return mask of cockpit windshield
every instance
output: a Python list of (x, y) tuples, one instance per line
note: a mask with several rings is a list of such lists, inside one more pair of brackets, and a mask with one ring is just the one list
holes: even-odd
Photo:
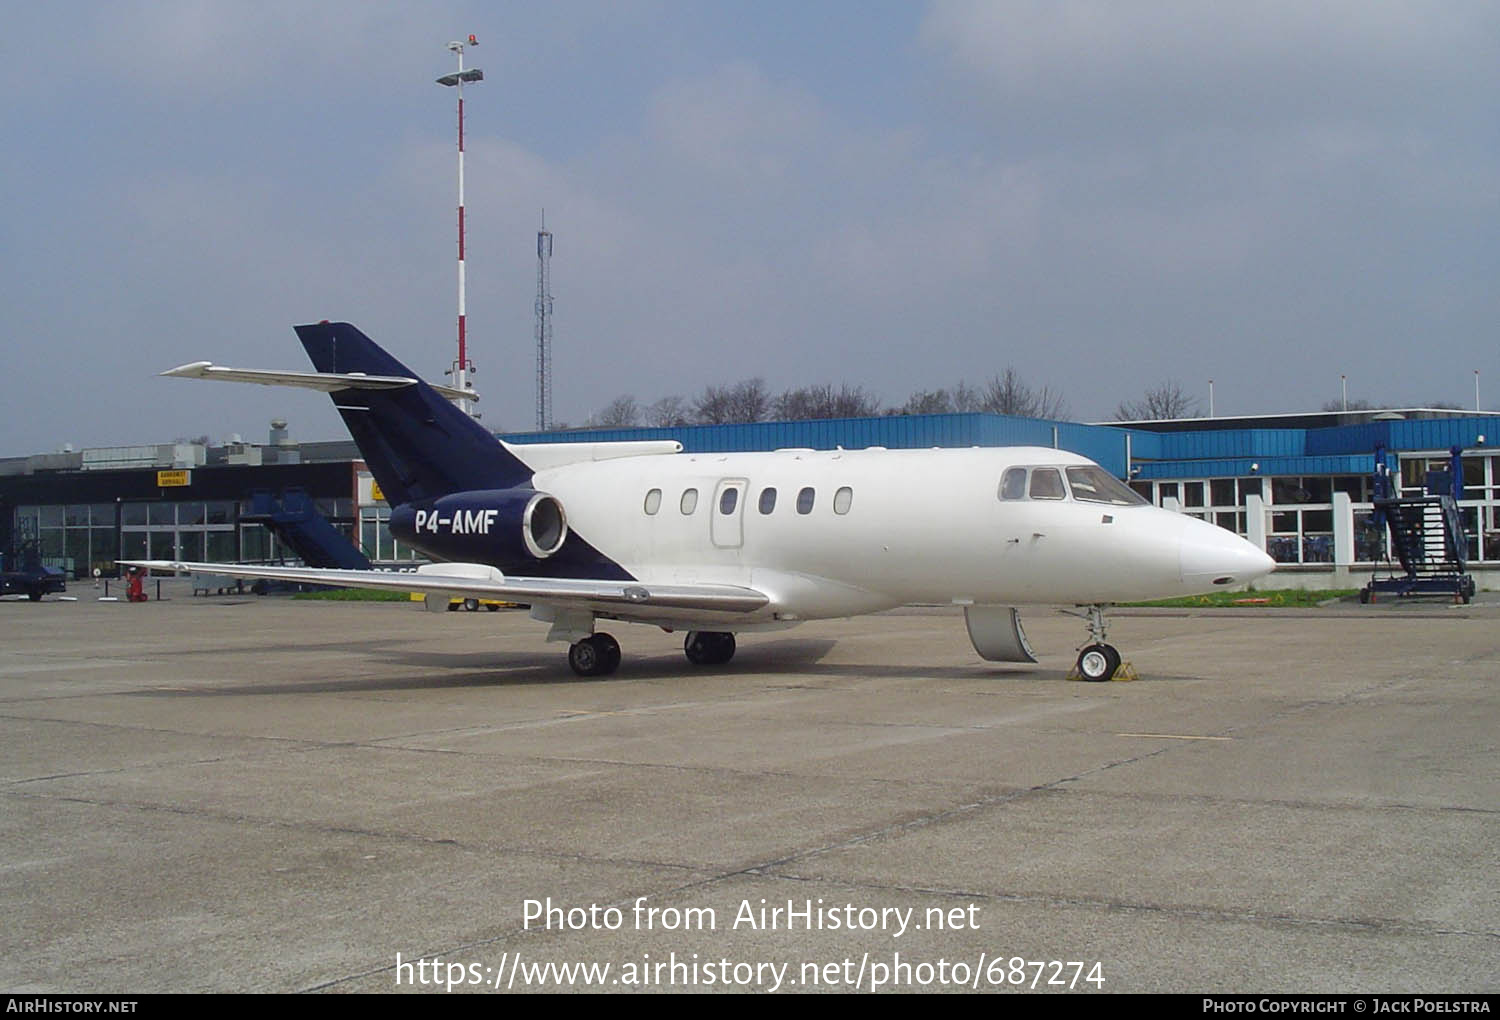
[(1145, 505), (1146, 501), (1136, 492), (1101, 468), (1091, 465), (1065, 468), (1074, 499), (1081, 501), (1106, 503), (1117, 506)]
[[(1068, 498), (1069, 491), (1073, 500), (1117, 506), (1149, 505), (1140, 495), (1103, 469), (1095, 465), (1056, 467), (1039, 465), (1032, 467), (1013, 467), (1004, 472), (998, 494), (1001, 501), (1046, 499), (1059, 500)], [(1066, 473), (1067, 487), (1062, 484)]]
[(1032, 499), (1056, 499), (1060, 500), (1066, 498), (1066, 492), (1064, 488), (1061, 475), (1055, 468), (1041, 467), (1032, 470), (1029, 494)]

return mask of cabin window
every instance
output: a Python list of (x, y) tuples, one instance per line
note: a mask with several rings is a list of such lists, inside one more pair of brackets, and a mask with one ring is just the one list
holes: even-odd
[(852, 489), (846, 486), (838, 489), (835, 494), (833, 502), (834, 513), (842, 515), (848, 513), (852, 502)]
[(999, 495), (1002, 500), (1019, 500), (1025, 498), (1026, 486), (1026, 468), (1016, 467), (1007, 470), (1003, 475)]
[(773, 512), (776, 504), (777, 494), (777, 490), (771, 486), (762, 490), (759, 497), (758, 507), (760, 514), (767, 515)]
[(719, 509), (722, 515), (730, 515), (735, 512), (737, 505), (739, 492), (738, 488), (730, 487), (723, 490), (720, 500)]
[(1029, 494), (1032, 499), (1064, 499), (1066, 495), (1060, 473), (1054, 468), (1037, 468), (1032, 471)]
[(698, 491), (694, 488), (690, 488), (684, 491), (680, 501), (680, 510), (683, 515), (690, 515), (695, 512), (698, 501)]
[(815, 500), (815, 490), (811, 487), (805, 487), (800, 490), (797, 497), (796, 506), (797, 514), (806, 515), (812, 511)]
[(653, 515), (657, 514), (660, 508), (662, 497), (662, 491), (657, 488), (652, 488), (646, 495), (644, 503), (644, 512), (648, 515)]

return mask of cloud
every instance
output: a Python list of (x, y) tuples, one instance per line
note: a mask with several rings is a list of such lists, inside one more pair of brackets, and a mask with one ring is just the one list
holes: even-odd
[[(420, 10), (397, 4), (350, 0), (322, 0), (316, 3), (276, 0), (245, 3), (231, 0), (128, 0), (105, 4), (80, 17), (80, 56), (84, 66), (97, 66), (117, 80), (129, 80), (177, 103), (197, 104), (256, 87), (271, 95), (281, 91), (288, 76), (302, 77), (310, 68), (360, 66), (388, 71), (427, 58), (422, 66), (440, 67), (434, 47), (422, 48), (421, 42), (430, 42), (434, 26)], [(351, 75), (332, 75), (327, 82), (348, 81)]]
[(1313, 3), (1279, 0), (1251, 5), (1207, 4), (1186, 0), (1143, 3), (1112, 0), (936, 0), (922, 28), (923, 41), (948, 59), (955, 71), (989, 87), (993, 102), (1043, 101), (1084, 109), (1138, 107), (1149, 117), (1160, 111), (1212, 119), (1336, 115), (1424, 109), (1442, 92), (1479, 85), (1489, 76), (1478, 56), (1493, 45), (1500, 15), (1492, 4), (1459, 1), (1438, 5), (1410, 2), (1373, 4), (1352, 0)]
[[(911, 8), (859, 7), (857, 51), (814, 65), (827, 45), (848, 43), (853, 6), (796, 26), (828, 29), (787, 48), (770, 9), (747, 31), (746, 10), (585, 2), (524, 11), (486, 37), (485, 8), (353, 4), (251, 6), (171, 1), (85, 8), (74, 36), (81, 72), (63, 90), (48, 79), (56, 53), (14, 38), (57, 39), (57, 22), (22, 9), (0, 73), (14, 88), (0, 170), (21, 200), (0, 227), (7, 268), (0, 281), (25, 378), (47, 378), (58, 349), (76, 351), (78, 390), (104, 393), (128, 376), (153, 394), (130, 419), (141, 434), (120, 439), (115, 419), (81, 408), (74, 441), (137, 441), (225, 427), (258, 435), (268, 392), (149, 382), (150, 372), (197, 356), (250, 364), (296, 365), (290, 322), (351, 318), (425, 374), (439, 376), (452, 356), (455, 288), (452, 97), (430, 82), (449, 62), (433, 25), (480, 29), (486, 79), (469, 106), (469, 329), (488, 423), (521, 429), (532, 422), (536, 221), (543, 206), (554, 234), (556, 413), (576, 422), (627, 390), (643, 401), (758, 375), (774, 388), (827, 380), (861, 385), (891, 400), (1014, 364), (1030, 381), (1058, 383), (1078, 414), (1104, 414), (1170, 367), (1179, 379), (1215, 376), (1222, 410), (1242, 380), (1245, 411), (1315, 406), (1327, 396), (1314, 380), (1357, 362), (1397, 366), (1434, 395), (1446, 361), (1482, 364), (1484, 325), (1500, 313), (1491, 294), (1500, 188), (1493, 124), (1500, 122), (1492, 46), (1500, 13), (1478, 4), (1268, 4), (1249, 10), (1198, 4), (935, 2), (916, 31)], [(1440, 336), (1446, 357), (1409, 362), (1410, 336)]]
[(650, 103), (646, 124), (663, 146), (663, 156), (679, 162), (685, 172), (711, 175), (719, 186), (726, 181), (784, 182), (797, 175), (810, 158), (815, 160), (829, 128), (814, 98), (785, 83), (771, 83), (756, 66), (738, 59), (701, 78), (676, 81), (659, 90)]

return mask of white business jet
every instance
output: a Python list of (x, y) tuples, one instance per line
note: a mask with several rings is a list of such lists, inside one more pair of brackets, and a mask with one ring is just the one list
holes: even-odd
[(1086, 680), (1108, 680), (1122, 662), (1106, 639), (1107, 604), (1206, 592), (1248, 583), (1272, 571), (1274, 561), (1242, 538), (1203, 521), (1150, 505), (1100, 466), (1077, 454), (1041, 447), (684, 454), (676, 441), (507, 445), (489, 432), (350, 324), (325, 322), (295, 328), (317, 372), (234, 370), (199, 361), (162, 374), (305, 387), (329, 391), (392, 510), (391, 533), (436, 560), (410, 573), (138, 560), (149, 568), (425, 593), (434, 605), (456, 597), (506, 600), (530, 605), (533, 618), (551, 625), (546, 640), (569, 643), (569, 665), (582, 677), (613, 673), (622, 658), (618, 641), (597, 628), (600, 620), (642, 623), (685, 633), (685, 653), (694, 664), (724, 664), (734, 655), (736, 634), (787, 628), (805, 620), (846, 617), (912, 604), (960, 605), (976, 652), (992, 661), (1035, 662), (1015, 606), (1081, 606), (1090, 631), (1076, 668)]

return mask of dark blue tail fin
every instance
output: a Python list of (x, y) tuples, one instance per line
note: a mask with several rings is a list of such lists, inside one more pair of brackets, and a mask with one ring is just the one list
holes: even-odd
[[(332, 392), (332, 398), (380, 488), (391, 505), (432, 500), (458, 491), (508, 488), (528, 482), (533, 472), (478, 423), (420, 379), (415, 385), (391, 389), (346, 389)], [(350, 323), (322, 323), (294, 327), (318, 372), (419, 378)]]

